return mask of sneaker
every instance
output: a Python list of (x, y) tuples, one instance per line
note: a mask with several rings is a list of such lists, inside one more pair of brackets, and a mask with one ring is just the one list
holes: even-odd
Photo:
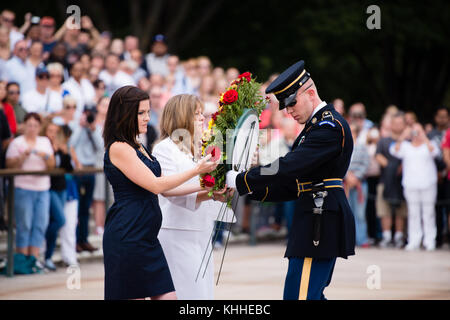
[(45, 262), (44, 267), (49, 270), (52, 271), (56, 271), (57, 269), (55, 265), (51, 259), (46, 259)]
[(217, 241), (214, 243), (214, 248), (215, 250), (219, 250), (219, 249), (223, 248), (223, 246), (221, 242)]
[[(94, 247), (88, 242), (83, 243), (77, 244), (77, 252), (79, 252), (78, 250), (80, 247), (81, 249), (81, 251), (86, 251), (93, 252), (99, 249)], [(79, 248), (78, 247), (79, 245)]]
[(96, 234), (100, 236), (103, 236), (104, 230), (104, 228), (100, 226), (97, 226), (96, 229)]
[(388, 239), (384, 238), (379, 242), (379, 246), (382, 248), (387, 248), (390, 244), (391, 241)]
[(395, 239), (394, 244), (395, 248), (402, 248), (404, 244), (404, 243), (403, 239)]
[(78, 262), (77, 261), (71, 262), (62, 260), (58, 262), (57, 263), (58, 267), (64, 268), (73, 267), (78, 267), (80, 266)]
[(27, 256), (27, 260), (32, 271), (32, 273), (36, 273), (40, 274), (45, 273), (45, 269), (44, 264), (33, 256)]
[(404, 244), (403, 233), (401, 232), (396, 232), (394, 236), (394, 244), (395, 248), (402, 248)]
[(420, 246), (414, 245), (412, 244), (408, 244), (405, 248), (406, 251), (414, 251), (419, 250)]

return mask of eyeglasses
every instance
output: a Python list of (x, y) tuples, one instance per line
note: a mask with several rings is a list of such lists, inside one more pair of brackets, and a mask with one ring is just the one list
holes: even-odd
[(67, 110), (74, 109), (77, 107), (75, 105), (68, 105), (63, 108)]
[(308, 89), (312, 87), (312, 84), (310, 84), (305, 90), (298, 94), (298, 91), (294, 93), (286, 99), (290, 99), (293, 95), (294, 97), (294, 99), (290, 102), (287, 104), (286, 103), (286, 107), (293, 107), (295, 106), (297, 102), (296, 98), (307, 91)]
[(4, 17), (1, 17), (3, 21), (9, 23), (13, 23), (15, 19), (13, 18), (9, 19)]
[(20, 91), (8, 91), (7, 93), (10, 95), (16, 95), (20, 94)]
[(362, 113), (354, 113), (350, 114), (350, 117), (356, 119), (364, 119), (365, 117), (366, 116)]
[(295, 98), (294, 100), (293, 100), (289, 103), (285, 106), (287, 107), (294, 107), (296, 105), (297, 101)]
[(20, 47), (16, 49), (19, 51), (28, 51), (28, 48), (24, 47)]
[(39, 74), (38, 79), (42, 80), (46, 79), (47, 81), (49, 79), (49, 75), (48, 75), (42, 74), (44, 75), (40, 75)]

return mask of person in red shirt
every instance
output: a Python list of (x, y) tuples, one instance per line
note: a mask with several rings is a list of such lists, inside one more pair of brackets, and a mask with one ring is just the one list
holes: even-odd
[(7, 93), (6, 88), (6, 82), (4, 81), (0, 81), (0, 107), (4, 112), (8, 121), (9, 126), (12, 134), (15, 135), (17, 131), (17, 124), (14, 111), (13, 106), (6, 102), (6, 97)]
[[(441, 144), (443, 154), (443, 158), (445, 163), (447, 167), (447, 171), (446, 192), (446, 199), (450, 199), (450, 127), (446, 132), (442, 141), (442, 146)], [(447, 221), (448, 225), (447, 232), (447, 241), (450, 241), (450, 221), (448, 218), (450, 210), (450, 206), (448, 203), (447, 206)]]

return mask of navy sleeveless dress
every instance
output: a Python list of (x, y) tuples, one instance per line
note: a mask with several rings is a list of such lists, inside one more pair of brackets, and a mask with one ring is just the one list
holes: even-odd
[[(174, 287), (168, 265), (161, 246), (157, 238), (161, 225), (162, 217), (157, 195), (142, 188), (131, 181), (109, 160), (109, 147), (104, 154), (104, 172), (113, 189), (115, 201), (107, 213), (103, 238), (103, 245), (105, 276), (105, 300), (134, 299), (154, 296), (174, 291)], [(147, 152), (152, 157), (152, 161), (136, 149), (137, 155), (157, 177), (161, 176), (161, 168), (156, 159)]]

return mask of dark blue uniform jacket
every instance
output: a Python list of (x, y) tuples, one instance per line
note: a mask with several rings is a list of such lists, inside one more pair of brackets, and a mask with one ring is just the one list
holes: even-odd
[(292, 227), (289, 236), (285, 257), (303, 257), (324, 258), (341, 257), (346, 258), (350, 255), (354, 255), (355, 239), (355, 230), (354, 217), (350, 208), (343, 188), (338, 187), (325, 189), (328, 193), (324, 201), (321, 228), (320, 243), (317, 247), (313, 245), (313, 225), (312, 212), (314, 204), (311, 192), (302, 192), (302, 183), (311, 182), (318, 182), (328, 179), (343, 179), (348, 169), (353, 148), (353, 141), (350, 129), (346, 121), (334, 108), (332, 104), (328, 104), (317, 112), (306, 124), (304, 129), (297, 138), (291, 151), (270, 165), (256, 167), (238, 175), (236, 181), (237, 192), (241, 195), (249, 193), (250, 198), (254, 200), (276, 202), (298, 199), (297, 208), (294, 214)]

